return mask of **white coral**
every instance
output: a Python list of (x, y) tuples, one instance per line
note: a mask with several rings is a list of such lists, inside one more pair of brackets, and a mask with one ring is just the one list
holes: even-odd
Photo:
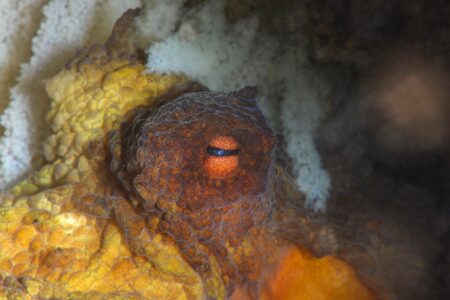
[(10, 102), (0, 119), (0, 124), (6, 129), (0, 140), (0, 190), (5, 188), (16, 181), (31, 169), (32, 158), (39, 154), (40, 145), (46, 133), (45, 115), (48, 107), (48, 99), (43, 86), (43, 80), (55, 74), (79, 48), (83, 47), (91, 37), (100, 38), (108, 35), (115, 20), (127, 8), (131, 6), (139, 6), (140, 2), (136, 0), (125, 2), (116, 0), (102, 1), (82, 0), (78, 1), (64, 0), (52, 0), (43, 9), (43, 20), (36, 35), (32, 41), (32, 55), (29, 61), (21, 66), (21, 71), (16, 84), (10, 91), (11, 95)]
[(238, 68), (251, 58), (250, 47), (256, 36), (257, 24), (256, 19), (249, 19), (232, 28), (227, 28), (222, 11), (222, 1), (212, 1), (199, 10), (191, 11), (184, 19), (182, 25), (176, 34), (170, 36), (162, 42), (154, 44), (149, 50), (148, 65), (149, 70), (156, 70), (160, 72), (168, 72), (184, 73), (206, 85), (213, 90), (234, 90), (245, 84), (257, 84), (258, 72), (252, 72), (247, 68)]
[(316, 211), (325, 211), (326, 207), (326, 201), (329, 195), (330, 179), (327, 171), (323, 168), (320, 156), (315, 147), (315, 136), (316, 130), (319, 125), (322, 114), (322, 110), (320, 106), (320, 99), (317, 92), (318, 89), (312, 87), (311, 80), (297, 74), (297, 77), (292, 78), (285, 90), (281, 110), (281, 118), (283, 126), (283, 133), (286, 138), (287, 147), (286, 150), (288, 154), (293, 160), (293, 168), (294, 172), (297, 176), (296, 182), (298, 187), (306, 196), (306, 206)]
[(183, 11), (183, 5), (187, 0), (167, 0), (163, 1), (153, 0), (144, 0), (141, 13), (138, 18), (137, 26), (138, 30), (138, 35), (140, 39), (141, 46), (146, 48), (153, 42), (167, 38), (174, 31)]
[(18, 0), (16, 1), (0, 1), (0, 93), (0, 111), (8, 105), (9, 95), (9, 88), (13, 85), (16, 78), (19, 73), (20, 67), (20, 63), (24, 62), (31, 54), (31, 38), (36, 31), (40, 20), (40, 9), (47, 0)]

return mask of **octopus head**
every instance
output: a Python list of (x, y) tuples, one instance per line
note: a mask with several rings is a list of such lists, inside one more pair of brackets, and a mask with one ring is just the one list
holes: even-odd
[(185, 93), (161, 104), (156, 108), (140, 108), (112, 137), (110, 143), (111, 155), (111, 170), (126, 190), (137, 197), (142, 214), (154, 215), (158, 217), (158, 230), (174, 238), (184, 250), (194, 247), (200, 243), (219, 256), (227, 256), (226, 245), (238, 242), (250, 228), (264, 222), (270, 212), (272, 205), (271, 195), (275, 137), (271, 129), (256, 104), (255, 93), (252, 88), (245, 88), (240, 91), (228, 94), (205, 91)]

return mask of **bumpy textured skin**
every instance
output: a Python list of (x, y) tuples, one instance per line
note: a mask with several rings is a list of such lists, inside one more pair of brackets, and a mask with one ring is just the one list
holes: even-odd
[[(186, 93), (160, 107), (156, 111), (152, 108), (138, 110), (130, 122), (124, 124), (121, 131), (115, 133), (110, 143), (110, 148), (112, 153), (111, 170), (126, 189), (136, 195), (143, 213), (146, 217), (157, 219), (156, 230), (174, 239), (194, 268), (206, 277), (212, 275), (208, 268), (209, 254), (213, 255), (220, 264), (224, 281), (227, 286), (232, 287), (243, 280), (248, 272), (248, 266), (235, 261), (231, 254), (232, 249), (241, 244), (246, 239), (249, 229), (260, 226), (267, 220), (273, 204), (273, 177), (275, 136), (257, 107), (250, 89), (245, 89), (233, 94), (206, 92)], [(209, 142), (219, 136), (230, 136), (236, 141), (240, 151), (238, 155), (238, 166), (236, 172), (225, 178), (214, 178), (204, 169), (203, 162)], [(201, 253), (199, 245), (206, 247), (208, 253)]]
[[(47, 90), (52, 99), (49, 121), (51, 132), (45, 147), (43, 167), (12, 190), (10, 195), (0, 196), (0, 299), (205, 299), (208, 295), (217, 298), (264, 295), (270, 299), (278, 299), (274, 291), (285, 288), (293, 299), (317, 299), (323, 289), (310, 288), (322, 285), (321, 275), (333, 273), (338, 263), (348, 274), (352, 274), (349, 266), (337, 260), (326, 260), (311, 279), (298, 276), (285, 266), (294, 263), (303, 270), (311, 270), (298, 263), (298, 250), (271, 233), (270, 215), (273, 205), (271, 197), (274, 137), (255, 104), (249, 89), (229, 95), (206, 92), (161, 98), (162, 94), (185, 82), (186, 78), (142, 73), (143, 65), (136, 50), (128, 41), (128, 28), (136, 12), (130, 10), (118, 22), (108, 43), (80, 53), (74, 61), (47, 83)], [(201, 158), (209, 140), (217, 135), (234, 136), (240, 149), (238, 170), (227, 178), (211, 179), (202, 171)], [(362, 296), (360, 291), (367, 291), (355, 276), (336, 276), (333, 283), (337, 290), (346, 292), (347, 299), (372, 299), (370, 293)], [(276, 279), (293, 275), (293, 279), (285, 286)], [(339, 299), (328, 293), (323, 299)], [(265, 279), (265, 271), (276, 274)], [(279, 257), (285, 252), (293, 254)]]

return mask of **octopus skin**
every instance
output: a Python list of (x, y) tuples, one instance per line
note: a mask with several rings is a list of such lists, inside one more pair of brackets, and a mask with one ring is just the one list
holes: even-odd
[[(214, 93), (210, 91), (187, 93), (163, 104), (156, 109), (139, 109), (130, 122), (123, 125), (121, 130), (113, 133), (109, 145), (112, 154), (111, 171), (126, 190), (136, 196), (142, 216), (156, 221), (155, 230), (174, 239), (192, 266), (206, 277), (211, 276), (208, 257), (212, 254), (219, 263), (225, 284), (231, 288), (245, 279), (248, 266), (236, 261), (232, 256), (232, 251), (246, 239), (250, 229), (260, 227), (267, 220), (273, 206), (272, 197), (275, 137), (258, 108), (250, 88), (232, 94)], [(232, 144), (236, 154), (225, 156), (217, 156), (206, 153), (212, 142), (222, 141), (225, 145)], [(205, 248), (204, 254), (198, 249)]]

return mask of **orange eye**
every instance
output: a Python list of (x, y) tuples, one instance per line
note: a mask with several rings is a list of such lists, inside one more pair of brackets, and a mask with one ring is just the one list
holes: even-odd
[(218, 178), (224, 178), (234, 174), (238, 167), (239, 157), (238, 159), (239, 150), (238, 146), (234, 138), (227, 136), (220, 136), (211, 140), (209, 144), (203, 157), (203, 165), (205, 170), (211, 177)]

